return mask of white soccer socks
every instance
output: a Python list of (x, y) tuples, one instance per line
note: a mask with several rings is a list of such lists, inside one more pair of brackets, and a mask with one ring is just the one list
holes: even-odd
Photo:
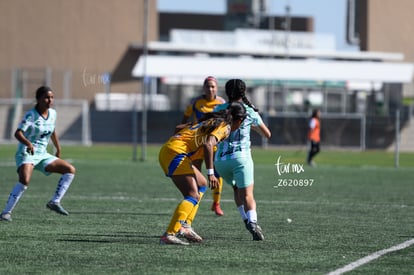
[(67, 173), (62, 175), (57, 186), (55, 193), (51, 200), (52, 202), (59, 203), (65, 194), (71, 184), (73, 180), (75, 175), (71, 173)]
[(10, 194), (7, 202), (5, 208), (2, 213), (11, 213), (17, 204), (22, 195), (27, 188), (27, 186), (23, 185), (23, 184), (19, 182), (17, 183), (16, 183)]

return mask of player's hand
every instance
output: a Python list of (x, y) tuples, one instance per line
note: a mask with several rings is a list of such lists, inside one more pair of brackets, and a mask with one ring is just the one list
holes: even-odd
[(208, 181), (209, 187), (210, 189), (214, 189), (219, 187), (219, 182), (217, 178), (216, 178), (214, 174), (212, 175), (208, 175), (207, 178), (208, 176)]
[(34, 147), (31, 143), (28, 147), (27, 145), (26, 152), (29, 154), (34, 155)]

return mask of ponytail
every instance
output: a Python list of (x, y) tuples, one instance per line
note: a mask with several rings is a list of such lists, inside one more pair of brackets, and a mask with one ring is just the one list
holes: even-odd
[(244, 94), (242, 97), (242, 101), (247, 105), (252, 108), (255, 112), (257, 112), (260, 110), (252, 104), (247, 98)]
[(198, 122), (202, 124), (200, 129), (202, 133), (210, 133), (223, 124), (230, 125), (233, 121), (242, 120), (246, 118), (247, 114), (246, 109), (241, 102), (231, 102), (226, 109), (215, 112), (206, 113)]
[(241, 99), (246, 105), (252, 108), (256, 113), (260, 110), (254, 106), (247, 98), (245, 94), (246, 89), (246, 85), (245, 82), (239, 79), (230, 79), (230, 80), (226, 82), (225, 87), (226, 94), (230, 103), (231, 102), (237, 101)]

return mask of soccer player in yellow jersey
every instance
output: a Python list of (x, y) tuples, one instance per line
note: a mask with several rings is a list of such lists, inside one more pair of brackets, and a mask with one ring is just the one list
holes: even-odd
[[(191, 242), (201, 242), (202, 238), (189, 226), (185, 226), (187, 219), (193, 212), (200, 200), (201, 194), (207, 189), (207, 182), (210, 188), (216, 188), (218, 185), (218, 181), (214, 173), (213, 163), (214, 147), (229, 136), (231, 131), (237, 130), (246, 117), (246, 110), (242, 103), (236, 102), (229, 104), (229, 108), (216, 112), (206, 113), (197, 124), (188, 124), (184, 126), (161, 147), (159, 154), (159, 162), (166, 176), (170, 177), (183, 196), (183, 200), (178, 205), (175, 210), (167, 229), (160, 239), (160, 244), (167, 244), (188, 245), (189, 243), (176, 237), (181, 235)], [(197, 167), (193, 163), (191, 156), (197, 152), (200, 148), (203, 148), (208, 180), (205, 178)]]
[[(218, 88), (218, 84), (216, 78), (209, 76), (204, 80), (203, 87), (204, 94), (193, 99), (187, 107), (185, 111), (183, 116), (182, 123), (185, 123), (189, 121), (197, 122), (205, 113), (213, 112), (214, 108), (218, 105), (225, 104), (225, 99), (217, 95)], [(219, 182), (219, 187), (212, 189), (213, 198), (213, 202), (211, 208), (211, 210), (215, 212), (215, 214), (223, 217), (224, 213), (220, 206), (220, 202), (223, 183), (222, 179), (216, 172)], [(202, 165), (203, 159), (203, 150), (201, 149), (192, 157), (194, 165), (200, 170)], [(192, 217), (189, 217), (188, 223), (191, 225)]]

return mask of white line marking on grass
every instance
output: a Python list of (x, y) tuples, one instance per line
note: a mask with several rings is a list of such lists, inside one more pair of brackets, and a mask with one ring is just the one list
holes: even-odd
[(378, 251), (375, 252), (369, 255), (351, 263), (338, 269), (328, 273), (327, 275), (339, 275), (353, 270), (360, 266), (361, 266), (386, 254), (392, 252), (404, 249), (414, 244), (414, 239), (411, 239), (399, 244), (389, 248)]
[(14, 167), (16, 166), (15, 162), (9, 161), (11, 162), (0, 162), (0, 167)]
[[(340, 206), (345, 205), (350, 206), (363, 207), (386, 208), (414, 208), (414, 205), (396, 204), (390, 204), (386, 203), (382, 204), (356, 203), (351, 204), (342, 202), (322, 201), (302, 201), (298, 200), (294, 201), (272, 200), (256, 200), (256, 203), (261, 204), (269, 204), (282, 205), (286, 204), (297, 205), (336, 205)], [(178, 201), (182, 199), (182, 197), (153, 197), (145, 198), (137, 196), (133, 196), (115, 195), (111, 196), (101, 195), (94, 195), (92, 194), (87, 196), (79, 195), (68, 195), (67, 198), (75, 199), (80, 200), (99, 200), (132, 201), (138, 201), (142, 202), (147, 201)], [(25, 198), (44, 198), (44, 195), (30, 194), (25, 194)], [(221, 202), (226, 203), (234, 203), (234, 199), (221, 199)], [(204, 199), (201, 201), (210, 202), (213, 200), (208, 198), (203, 198)]]

